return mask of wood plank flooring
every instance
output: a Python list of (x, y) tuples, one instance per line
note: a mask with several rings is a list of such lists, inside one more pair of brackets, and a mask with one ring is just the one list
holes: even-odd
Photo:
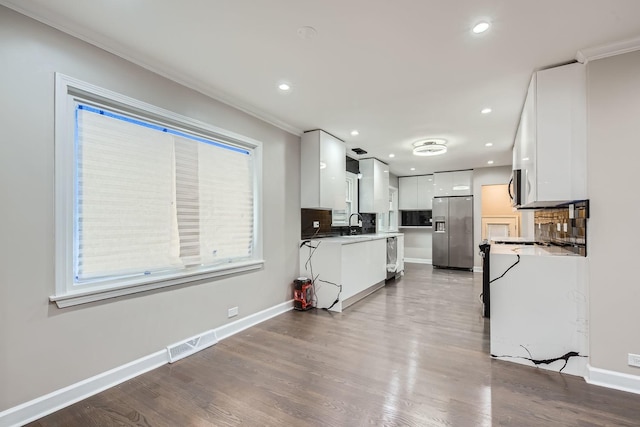
[(171, 365), (164, 366), (32, 423), (32, 426), (369, 426), (640, 426), (640, 396), (589, 385), (581, 378), (491, 359), (489, 355), (489, 322), (481, 318), (481, 274), (435, 269), (428, 265), (407, 264), (406, 275), (341, 313), (321, 311), (289, 312), (222, 341), (213, 347)]

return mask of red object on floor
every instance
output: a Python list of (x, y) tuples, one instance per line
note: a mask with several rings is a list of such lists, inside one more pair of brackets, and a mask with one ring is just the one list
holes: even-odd
[(311, 279), (304, 277), (298, 277), (294, 282), (294, 309), (299, 310), (307, 310), (313, 308), (312, 301), (312, 283)]

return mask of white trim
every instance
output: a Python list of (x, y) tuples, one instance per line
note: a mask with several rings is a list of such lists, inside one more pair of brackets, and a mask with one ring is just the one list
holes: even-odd
[(153, 73), (196, 91), (229, 106), (292, 134), (298, 136), (302, 135), (303, 131), (275, 117), (270, 114), (219, 90), (203, 84), (195, 79), (186, 76), (176, 70), (171, 70), (166, 66), (160, 67), (146, 63), (137, 55), (113, 48), (106, 43), (95, 40), (76, 32), (45, 17), (26, 10), (16, 3), (3, 1), (3, 5), (17, 12), (63, 32), (73, 37), (117, 56), (129, 62), (137, 65)]
[(585, 377), (586, 382), (590, 384), (618, 390), (638, 394), (640, 394), (640, 376), (627, 374), (593, 367), (591, 365), (587, 365), (587, 374)]
[(404, 260), (405, 263), (409, 263), (428, 264), (432, 264), (432, 259), (412, 258), (405, 257)]
[[(169, 357), (166, 348), (162, 350), (86, 379), (19, 405), (0, 412), (0, 426), (7, 427), (20, 426), (36, 420), (128, 380), (169, 363)], [(214, 330), (219, 340), (229, 337), (250, 327), (293, 309), (293, 300), (289, 300), (228, 324), (219, 327)]]
[(282, 303), (233, 322), (222, 326), (215, 329), (218, 340), (222, 340), (233, 335), (267, 320), (284, 313), (293, 309), (293, 299)]
[(598, 46), (590, 48), (583, 49), (577, 52), (576, 59), (583, 64), (587, 64), (588, 62), (613, 56), (640, 50), (640, 37), (619, 41), (605, 45)]
[(59, 308), (63, 308), (131, 294), (168, 287), (200, 280), (216, 278), (254, 270), (261, 269), (264, 264), (264, 260), (258, 260), (239, 264), (232, 268), (227, 268), (188, 275), (180, 275), (180, 277), (170, 278), (149, 283), (143, 283), (135, 285), (125, 284), (116, 288), (93, 288), (77, 292), (53, 295), (49, 297), (50, 301), (56, 303)]
[(149, 371), (168, 363), (167, 350), (163, 350), (99, 374), (53, 392), (7, 410), (0, 412), (0, 426), (18, 426), (31, 422), (121, 383)]
[[(263, 240), (262, 147), (262, 142), (193, 118), (185, 116), (57, 72), (55, 76), (55, 233), (55, 276), (56, 280), (55, 294), (49, 298), (61, 308), (185, 283), (256, 270), (263, 267)], [(134, 116), (141, 112), (144, 118), (155, 117), (179, 130), (188, 130), (204, 137), (212, 137), (222, 142), (251, 151), (254, 161), (254, 221), (253, 256), (250, 260), (195, 269), (186, 273), (181, 271), (149, 276), (142, 275), (125, 279), (92, 283), (75, 289), (73, 285), (73, 267), (71, 261), (73, 257), (73, 204), (75, 179), (70, 175), (74, 168), (75, 156), (73, 144), (68, 143), (74, 140), (74, 127), (72, 121), (64, 119), (73, 117), (76, 99), (85, 102), (104, 102), (117, 110), (123, 106), (127, 114)]]
[(481, 273), (483, 272), (483, 268), (480, 266), (474, 266), (473, 268), (473, 272), (476, 273)]

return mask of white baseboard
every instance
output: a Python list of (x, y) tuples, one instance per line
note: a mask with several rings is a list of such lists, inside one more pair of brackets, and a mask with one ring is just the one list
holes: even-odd
[(413, 258), (409, 258), (405, 257), (404, 260), (405, 263), (409, 263), (428, 264), (432, 264), (432, 259)]
[[(20, 426), (36, 420), (61, 409), (149, 371), (157, 368), (169, 362), (167, 350), (162, 350), (58, 390), (19, 405), (0, 412), (0, 427)], [(293, 309), (293, 299), (238, 320), (214, 329), (219, 340), (224, 339), (255, 325)]]
[(215, 330), (218, 340), (222, 340), (253, 326), (293, 309), (293, 300), (290, 300), (266, 309), (217, 328)]
[(633, 375), (592, 367), (591, 365), (587, 365), (587, 374), (585, 379), (587, 383), (604, 387), (623, 391), (638, 394), (640, 394), (640, 376)]

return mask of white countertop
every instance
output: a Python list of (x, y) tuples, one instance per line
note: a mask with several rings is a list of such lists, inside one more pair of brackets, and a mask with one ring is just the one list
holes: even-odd
[(388, 237), (394, 237), (403, 236), (403, 233), (395, 232), (389, 232), (385, 233), (367, 234), (344, 236), (327, 237), (311, 239), (309, 240), (342, 245), (374, 240), (385, 239)]
[(527, 256), (580, 256), (580, 255), (558, 246), (521, 245), (515, 244), (492, 244), (490, 251), (491, 255), (513, 255), (515, 254)]

